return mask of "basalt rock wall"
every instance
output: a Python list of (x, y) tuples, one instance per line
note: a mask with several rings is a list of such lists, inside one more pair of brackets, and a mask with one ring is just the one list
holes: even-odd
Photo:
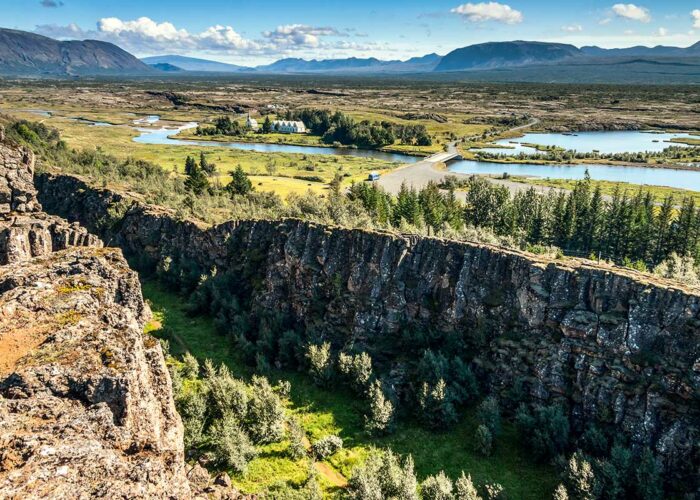
[(43, 212), (32, 183), (33, 154), (3, 140), (0, 126), (0, 498), (190, 498), (194, 496), (187, 477), (183, 449), (183, 429), (173, 401), (170, 380), (159, 341), (142, 333), (150, 312), (142, 297), (138, 277), (128, 266), (119, 249), (104, 249), (100, 240), (79, 226)]
[(166, 266), (175, 261), (182, 269), (189, 268), (194, 278), (211, 271), (236, 273), (242, 280), (253, 309), (283, 312), (300, 324), (322, 326), (344, 336), (345, 341), (367, 343), (409, 325), (468, 335), (478, 331), (480, 349), (474, 361), (493, 389), (505, 395), (517, 381), (524, 381), (530, 400), (544, 403), (565, 402), (574, 423), (596, 421), (611, 425), (640, 446), (653, 446), (668, 468), (682, 470), (689, 482), (697, 480), (700, 412), (700, 295), (676, 285), (619, 269), (589, 265), (580, 261), (550, 262), (525, 254), (474, 244), (328, 227), (298, 220), (230, 222), (208, 229), (190, 221), (177, 220), (171, 213), (106, 190), (94, 189), (80, 179), (68, 176), (41, 175), (38, 181), (40, 200), (51, 212), (79, 222), (140, 261)]

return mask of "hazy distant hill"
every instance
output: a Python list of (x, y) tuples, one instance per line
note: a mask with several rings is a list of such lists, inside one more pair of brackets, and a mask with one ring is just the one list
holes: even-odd
[(74, 41), (60, 41), (28, 32), (0, 28), (0, 74), (9, 75), (32, 76), (49, 75), (53, 76), (117, 74), (121, 75), (154, 74), (154, 70), (127, 52), (113, 44), (96, 40)]
[(692, 46), (687, 48), (664, 46), (647, 47), (643, 46), (636, 46), (627, 48), (605, 49), (595, 46), (585, 46), (580, 49), (582, 53), (589, 56), (602, 57), (644, 57), (648, 56), (657, 57), (700, 57), (700, 41)]
[(141, 59), (144, 63), (151, 65), (162, 64), (168, 64), (179, 68), (186, 71), (201, 72), (217, 72), (221, 73), (238, 72), (251, 69), (242, 66), (203, 59), (174, 55), (163, 55), (159, 56), (146, 57)]
[(147, 65), (157, 70), (165, 72), (181, 72), (186, 71), (181, 68), (172, 64), (168, 63), (156, 63), (152, 64)]
[(368, 58), (364, 59), (352, 57), (344, 59), (311, 60), (307, 60), (296, 58), (288, 58), (279, 60), (271, 64), (257, 67), (256, 70), (264, 72), (302, 72), (325, 71), (364, 70), (377, 68), (388, 63), (385, 61), (381, 61), (375, 58)]
[(290, 73), (325, 72), (348, 73), (419, 73), (432, 71), (442, 58), (436, 54), (429, 54), (421, 57), (415, 57), (405, 61), (395, 60), (385, 61), (374, 58), (356, 58), (317, 60), (307, 60), (296, 58), (282, 59), (271, 64), (255, 68), (257, 71), (271, 73), (279, 72)]
[(473, 69), (485, 69), (546, 63), (568, 59), (580, 56), (581, 52), (578, 48), (572, 45), (554, 43), (515, 41), (513, 42), (492, 42), (474, 45), (455, 50), (445, 55), (436, 67), (434, 71), (459, 71)]
[(700, 84), (700, 57), (662, 58), (639, 57), (633, 58), (628, 57), (620, 58), (611, 57), (595, 58), (582, 57), (556, 63), (475, 70), (424, 73), (410, 76), (415, 80), (441, 81), (518, 82), (548, 83), (613, 84), (650, 84), (661, 85)]

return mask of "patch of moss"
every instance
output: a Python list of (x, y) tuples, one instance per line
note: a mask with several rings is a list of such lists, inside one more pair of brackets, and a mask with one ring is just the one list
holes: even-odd
[(56, 315), (56, 321), (58, 325), (62, 327), (76, 324), (82, 319), (82, 315), (76, 311), (70, 311), (63, 313)]

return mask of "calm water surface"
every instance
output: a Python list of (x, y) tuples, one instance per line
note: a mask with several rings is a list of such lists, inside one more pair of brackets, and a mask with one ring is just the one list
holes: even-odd
[(533, 154), (538, 150), (523, 144), (536, 144), (546, 146), (553, 146), (586, 153), (597, 151), (601, 153), (608, 154), (627, 152), (659, 152), (672, 145), (688, 146), (684, 144), (669, 142), (675, 138), (691, 138), (700, 139), (700, 137), (685, 133), (660, 133), (637, 131), (603, 131), (599, 132), (580, 132), (572, 134), (548, 133), (530, 133), (518, 138), (498, 140), (494, 142), (509, 148), (485, 148), (473, 150), (497, 154), (516, 155), (520, 153)]
[(455, 162), (449, 165), (449, 170), (456, 173), (500, 175), (506, 172), (511, 175), (520, 176), (530, 176), (557, 179), (582, 179), (587, 168), (592, 179), (597, 180), (615, 181), (660, 186), (665, 186), (700, 191), (700, 171), (694, 171), (630, 166), (628, 167), (604, 165), (556, 165), (534, 164), (507, 164), (491, 162), (463, 160)]
[(170, 137), (180, 131), (196, 127), (197, 123), (191, 123), (177, 129), (170, 129), (166, 128), (156, 129), (137, 128), (141, 135), (133, 139), (135, 142), (145, 144), (198, 146), (205, 147), (222, 147), (250, 151), (270, 153), (291, 153), (311, 155), (335, 155), (377, 159), (386, 161), (404, 163), (415, 163), (422, 158), (408, 155), (396, 154), (377, 151), (346, 148), (320, 147), (259, 143), (235, 142), (223, 142), (188, 140), (183, 140)]

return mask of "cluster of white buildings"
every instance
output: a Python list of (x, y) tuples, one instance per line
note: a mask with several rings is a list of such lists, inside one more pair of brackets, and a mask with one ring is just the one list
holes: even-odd
[[(306, 133), (307, 131), (303, 121), (276, 120), (271, 123), (273, 132), (286, 133), (290, 134), (293, 133)], [(248, 116), (246, 122), (247, 127), (253, 130), (258, 130), (260, 126), (258, 121)]]
[(302, 121), (276, 121), (278, 120), (272, 122), (272, 130), (277, 132), (284, 133), (306, 133), (306, 127)]

